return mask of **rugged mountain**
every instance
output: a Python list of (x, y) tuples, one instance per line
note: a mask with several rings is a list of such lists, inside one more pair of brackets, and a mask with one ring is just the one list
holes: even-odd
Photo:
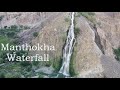
[[(70, 64), (70, 73), (71, 73), (73, 77), (87, 78), (98, 78), (105, 77), (109, 78), (114, 77), (120, 77), (120, 69), (116, 69), (120, 67), (119, 62), (115, 59), (115, 55), (113, 49), (116, 49), (120, 47), (120, 26), (119, 28), (120, 20), (120, 13), (118, 12), (96, 12), (93, 14), (85, 13), (81, 13), (77, 16), (78, 12), (76, 12), (75, 19), (75, 28), (75, 32), (79, 33), (76, 37), (76, 42)], [(70, 23), (71, 12), (2, 12), (1, 11), (0, 16), (3, 16), (3, 18), (0, 22), (1, 28), (3, 28), (6, 26), (16, 25), (19, 26), (21, 25), (29, 27), (27, 30), (24, 30), (18, 34), (21, 44), (25, 43), (29, 43), (32, 45), (37, 45), (37, 43), (45, 43), (49, 45), (54, 45), (56, 50), (51, 52), (51, 51), (44, 52), (34, 51), (29, 52), (29, 55), (41, 54), (41, 55), (45, 53), (49, 53), (50, 57), (50, 62), (40, 62), (38, 67), (36, 68), (37, 72), (42, 71), (44, 72), (45, 70), (52, 71), (51, 73), (60, 69), (62, 60), (62, 52), (67, 36), (67, 32), (70, 26), (71, 21)], [(39, 32), (38, 33), (37, 37), (32, 36), (35, 32)], [(45, 68), (43, 69), (41, 70), (41, 68)]]

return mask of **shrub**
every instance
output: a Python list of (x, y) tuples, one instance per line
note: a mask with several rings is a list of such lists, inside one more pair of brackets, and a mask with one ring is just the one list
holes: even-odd
[(32, 64), (36, 66), (39, 64), (39, 61), (32, 61)]
[(13, 38), (15, 36), (15, 32), (8, 32), (7, 35), (9, 38)]
[(24, 26), (24, 29), (30, 29), (30, 27), (28, 26)]
[(28, 26), (26, 26), (20, 25), (19, 28), (22, 29), (26, 29), (24, 30), (29, 29), (31, 28)]
[(35, 37), (39, 36), (38, 35), (38, 32), (34, 32), (33, 35)]
[(53, 68), (56, 70), (54, 71), (59, 71), (62, 65), (62, 61), (61, 57), (59, 58), (55, 58), (53, 64)]
[(20, 65), (24, 67), (30, 66), (32, 64), (28, 61), (23, 61), (19, 63), (21, 64)]
[(93, 12), (88, 12), (88, 15), (90, 15), (94, 16), (96, 14)]
[(69, 18), (65, 18), (65, 22), (70, 22), (70, 19)]
[(94, 16), (95, 16), (95, 13), (93, 12), (78, 12), (78, 16), (82, 16), (81, 15), (88, 19), (88, 20), (94, 24), (96, 23), (96, 20)]
[(39, 73), (39, 78), (44, 78), (44, 76), (40, 74)]
[(74, 31), (75, 35), (76, 38), (79, 33), (80, 35), (80, 28), (76, 27)]
[(8, 78), (20, 78), (21, 76), (21, 74), (17, 72), (11, 73), (13, 72), (10, 72), (6, 74), (5, 77)]
[(19, 42), (20, 42), (18, 38), (16, 38), (11, 42), (14, 42), (12, 43), (16, 45), (19, 44)]
[(18, 26), (21, 28), (19, 29), (23, 29), (23, 25)]
[(116, 54), (115, 59), (119, 61), (120, 61), (120, 47), (117, 49), (113, 49), (114, 51), (115, 56)]
[(9, 28), (14, 29), (18, 29), (18, 26), (16, 25), (11, 25), (11, 27)]
[(74, 48), (73, 51), (70, 62), (70, 66), (68, 67), (70, 67), (70, 71), (69, 71), (71, 76), (73, 77), (73, 76), (77, 75), (74, 68), (74, 63), (76, 52), (76, 48)]
[(2, 70), (0, 73), (0, 78), (5, 78), (5, 74)]
[(7, 29), (9, 27), (5, 26), (4, 25), (4, 29)]
[(19, 56), (25, 55), (26, 57), (28, 54), (28, 52), (26, 51), (18, 51), (15, 53)]
[(2, 59), (0, 54), (0, 64), (4, 63), (3, 57)]
[(29, 72), (32, 70), (32, 65), (28, 65), (26, 68), (26, 71)]
[(3, 14), (1, 17), (0, 15), (0, 20), (1, 22), (4, 17)]

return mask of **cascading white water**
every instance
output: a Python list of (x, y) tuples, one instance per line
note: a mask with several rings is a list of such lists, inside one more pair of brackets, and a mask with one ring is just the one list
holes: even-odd
[(70, 76), (69, 71), (69, 66), (71, 57), (73, 50), (75, 37), (74, 32), (74, 14), (76, 13), (72, 12), (71, 19), (71, 25), (69, 29), (67, 38), (65, 46), (63, 50), (63, 59), (62, 66), (59, 72), (60, 73), (66, 76)]

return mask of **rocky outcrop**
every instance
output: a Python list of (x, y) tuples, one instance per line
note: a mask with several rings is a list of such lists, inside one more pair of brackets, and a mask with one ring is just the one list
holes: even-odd
[[(96, 12), (95, 15), (96, 22), (96, 26), (92, 25), (90, 21), (86, 18), (82, 16), (78, 17), (75, 18), (76, 25), (74, 26), (80, 29), (80, 34), (78, 34), (76, 40), (76, 44), (74, 48), (74, 54), (73, 67), (77, 75), (76, 77), (85, 78), (92, 78), (97, 77), (95, 78), (104, 77), (112, 78), (115, 77), (119, 77), (120, 73), (119, 64), (114, 58), (115, 56), (113, 52), (113, 48), (118, 48), (120, 45), (120, 13), (118, 12)], [(50, 62), (44, 63), (45, 62), (40, 63), (40, 66), (46, 66), (44, 65), (53, 66), (58, 69), (60, 69), (57, 67), (60, 67), (62, 58), (62, 50), (64, 46), (67, 34), (67, 31), (70, 25), (69, 19), (70, 17), (69, 12), (0, 12), (0, 16), (4, 16), (0, 23), (1, 27), (15, 25), (22, 25), (30, 27), (30, 28), (19, 33), (18, 35), (20, 38), (21, 43), (29, 43), (33, 45), (37, 45), (37, 43), (43, 44), (44, 43), (48, 45), (54, 45), (55, 47), (55, 51), (48, 51), (43, 52), (35, 51), (29, 52), (30, 55), (40, 54), (41, 55), (47, 52), (50, 56)], [(32, 36), (34, 32), (38, 32), (38, 36), (36, 38)], [(49, 69), (45, 67), (46, 69), (45, 68), (46, 72)], [(37, 70), (41, 70), (41, 67), (40, 69)]]
[(120, 78), (120, 63), (113, 58), (109, 56), (102, 55), (101, 58), (101, 63), (104, 69), (103, 74), (105, 79), (106, 78)]
[(4, 17), (1, 23), (3, 28), (4, 26), (19, 25), (24, 25), (25, 26), (26, 25), (32, 27), (36, 26), (38, 24), (39, 26), (40, 22), (41, 22), (46, 19), (50, 17), (51, 16), (55, 16), (55, 14), (61, 13), (59, 12), (1, 12), (0, 15), (3, 16), (4, 16)]
[[(82, 17), (78, 18), (76, 18), (77, 23), (76, 27), (79, 27), (80, 29), (80, 34), (77, 39), (77, 44), (75, 48), (75, 50), (76, 54), (75, 59), (73, 64), (77, 74), (78, 74), (78, 77), (104, 77), (104, 75), (109, 78), (114, 77), (118, 77), (120, 73), (119, 69), (115, 69), (118, 67), (120, 67), (119, 63), (114, 59), (115, 55), (114, 56), (113, 48), (118, 48), (120, 45), (120, 39), (119, 41), (120, 35), (120, 29), (119, 25), (120, 21), (119, 17), (120, 15), (118, 12), (114, 13), (110, 12), (106, 13), (102, 12), (97, 12), (95, 17), (99, 25), (96, 22), (96, 26), (93, 25), (93, 27), (89, 22), (88, 20)], [(110, 64), (111, 66), (113, 62), (113, 66), (111, 68)], [(112, 74), (108, 73), (111, 72), (112, 72)], [(111, 70), (109, 69), (110, 67), (111, 69)], [(115, 74), (114, 72), (115, 70)]]
[(104, 69), (104, 70), (103, 74), (104, 73), (106, 78), (116, 78), (114, 77), (118, 78), (120, 74), (120, 66), (119, 61), (118, 63), (115, 59), (115, 56), (113, 50), (114, 49), (118, 49), (116, 48), (120, 47), (120, 26), (119, 28), (120, 24), (120, 21), (119, 16), (120, 18), (120, 13), (118, 12), (106, 12), (108, 13), (100, 12), (102, 13), (97, 12), (96, 15), (97, 22), (101, 23), (100, 26), (97, 27), (98, 35), (100, 36), (101, 42), (102, 45), (104, 50), (104, 54), (101, 58), (101, 63)]
[(1, 27), (3, 28), (4, 26), (8, 26), (8, 27), (12, 25), (16, 25), (19, 26), (21, 25), (29, 27), (29, 29), (23, 31), (18, 34), (19, 38), (20, 36), (20, 41), (22, 44), (25, 43), (30, 43), (33, 38), (33, 33), (36, 32), (40, 32), (41, 29), (48, 24), (51, 23), (52, 19), (53, 19), (62, 14), (61, 12), (2, 12), (4, 13), (0, 13), (1, 16), (5, 16), (4, 17), (1, 22)]
[(102, 77), (102, 74), (103, 70), (100, 60), (100, 56), (101, 58), (102, 53), (98, 46), (95, 42), (95, 34), (91, 27), (90, 26), (87, 20), (88, 19), (83, 18), (85, 17), (79, 17), (81, 18), (76, 18), (76, 23), (78, 24), (75, 26), (80, 28), (80, 33), (78, 37), (77, 38), (77, 44), (75, 48), (76, 55), (75, 57), (74, 64), (75, 72), (78, 74), (77, 77), (82, 77), (86, 78), (87, 77), (91, 78), (96, 77)]
[(118, 12), (114, 13), (116, 12), (112, 13), (111, 11), (111, 14), (114, 14), (114, 17), (111, 16), (105, 13), (96, 13), (96, 17), (97, 21), (101, 23), (100, 28), (98, 26), (98, 33), (100, 36), (102, 40), (102, 42), (104, 46), (105, 48), (106, 46), (105, 50), (106, 54), (107, 55), (111, 56), (112, 54), (112, 50), (110, 50), (111, 47), (116, 48), (118, 48), (120, 45), (120, 39), (119, 41), (120, 35), (120, 30), (118, 29), (120, 29), (119, 25), (120, 23), (120, 19), (118, 18), (120, 15)]
[[(55, 47), (55, 51), (46, 51), (40, 52), (34, 51), (36, 52), (30, 52), (30, 54), (38, 54), (43, 55), (41, 54), (48, 53), (50, 56), (50, 65), (52, 65), (56, 68), (58, 68), (59, 67), (60, 69), (61, 63), (60, 64), (62, 57), (62, 51), (67, 35), (67, 31), (69, 27), (70, 23), (65, 21), (65, 18), (69, 18), (69, 13), (65, 12), (67, 13), (63, 13), (52, 20), (51, 21), (48, 25), (47, 23), (44, 28), (43, 27), (39, 33), (38, 37), (32, 40), (32, 44), (35, 45), (38, 43), (42, 44), (44, 43), (48, 45), (53, 45)], [(44, 61), (43, 63), (41, 63), (43, 66)]]

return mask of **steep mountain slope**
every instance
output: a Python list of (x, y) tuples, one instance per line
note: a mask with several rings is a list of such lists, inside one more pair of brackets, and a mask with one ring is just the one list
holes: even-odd
[(78, 77), (101, 77), (101, 74), (103, 70), (100, 62), (100, 58), (102, 54), (101, 50), (99, 48), (95, 42), (95, 34), (91, 27), (90, 26), (87, 20), (86, 18), (85, 20), (85, 18), (81, 16), (81, 17), (76, 18), (77, 24), (76, 26), (80, 28), (80, 34), (77, 38), (77, 44), (75, 50), (76, 48), (76, 54), (74, 62), (74, 65), (75, 63), (74, 68), (75, 68), (77, 73), (78, 73)]
[(50, 22), (47, 26), (46, 24), (45, 26), (39, 33), (38, 37), (32, 40), (32, 44), (34, 45), (38, 45), (36, 44), (39, 43), (44, 44), (44, 43), (48, 45), (54, 45), (55, 47), (55, 51), (50, 51), (46, 52), (48, 51), (38, 52), (40, 51), (36, 52), (36, 51), (30, 53), (33, 54), (38, 54), (36, 53), (41, 54), (48, 53), (50, 56), (50, 64), (54, 66), (57, 70), (59, 70), (61, 63), (60, 64), (62, 57), (62, 49), (64, 45), (66, 39), (67, 33), (66, 33), (69, 27), (70, 23), (71, 22), (67, 22), (66, 23), (65, 18), (69, 18), (69, 13), (61, 13), (63, 14), (59, 16), (52, 20), (51, 23)]
[[(120, 21), (120, 13), (118, 12), (97, 12), (93, 13), (85, 12), (76, 12), (75, 15), (74, 25), (75, 24), (76, 43), (74, 47), (73, 53), (70, 64), (70, 73), (72, 77), (85, 78), (104, 78), (102, 77), (111, 78), (120, 77), (120, 69), (119, 71), (120, 66), (119, 62), (115, 59), (115, 55), (113, 49), (116, 49), (120, 47), (120, 25), (119, 27)], [(50, 45), (54, 45), (55, 47), (55, 51), (29, 51), (28, 53), (29, 55), (33, 55), (38, 54), (42, 55), (47, 52), (50, 56), (50, 61), (48, 62), (36, 62), (38, 63), (34, 65), (30, 71), (34, 70), (36, 73), (29, 76), (30, 77), (40, 77), (41, 73), (43, 76), (41, 77), (49, 77), (48, 73), (49, 74), (53, 74), (58, 73), (62, 63), (62, 53), (65, 42), (67, 37), (67, 33), (70, 26), (71, 22), (70, 23), (71, 12), (0, 12), (0, 16), (1, 18), (0, 23), (0, 27), (3, 28), (9, 27), (12, 25), (16, 25), (19, 29), (21, 25), (22, 26), (28, 27), (24, 30), (20, 31), (17, 35), (19, 39), (20, 44), (23, 44), (28, 43), (32, 45), (37, 45), (37, 43)], [(33, 35), (37, 32), (36, 36)], [(22, 78), (25, 75), (21, 75)], [(15, 68), (19, 68), (17, 67), (15, 66)], [(44, 75), (42, 74), (45, 73)]]
[[(114, 13), (110, 12), (109, 13), (101, 12), (96, 12), (94, 18), (96, 19), (96, 23), (91, 22), (88, 18), (80, 17), (77, 20), (76, 18), (77, 23), (77, 27), (79, 27), (81, 32), (78, 38), (77, 39), (77, 44), (78, 42), (76, 49), (76, 56), (74, 62), (74, 69), (75, 67), (77, 74), (78, 72), (78, 77), (103, 77), (105, 76), (109, 78), (119, 76), (119, 70), (118, 68), (116, 73), (113, 73), (115, 69), (115, 67), (110, 67), (109, 62), (113, 63), (113, 66), (114, 66), (114, 63), (118, 63), (116, 67), (120, 67), (119, 62), (115, 61), (114, 60), (115, 57), (113, 49), (118, 49), (116, 48), (120, 47), (120, 33), (119, 22), (120, 22), (119, 15), (120, 15), (118, 12)], [(112, 74), (108, 73), (112, 70), (113, 70)], [(108, 60), (110, 61), (107, 61)], [(114, 61), (111, 61), (112, 60)]]

